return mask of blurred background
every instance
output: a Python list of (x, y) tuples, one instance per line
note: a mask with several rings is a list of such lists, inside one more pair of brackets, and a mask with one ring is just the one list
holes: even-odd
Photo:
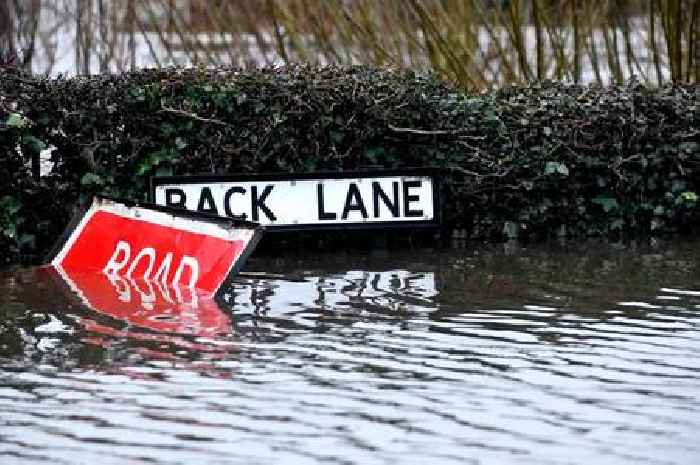
[(175, 0), (0, 0), (0, 62), (55, 76), (117, 72), (144, 67), (182, 65), (255, 67), (303, 62), (318, 64), (362, 64), (431, 71), (464, 88), (481, 89), (548, 78), (583, 83), (622, 83), (634, 76), (646, 84), (657, 85), (672, 81), (698, 82), (700, 74), (700, 0)]

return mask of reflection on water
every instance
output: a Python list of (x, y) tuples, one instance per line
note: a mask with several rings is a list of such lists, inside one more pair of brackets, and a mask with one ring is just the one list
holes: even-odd
[(379, 255), (326, 254), (318, 257), (254, 258), (220, 303), (193, 299), (135, 283), (100, 283), (77, 275), (56, 279), (34, 272), (0, 276), (0, 463), (142, 463), (550, 463), (629, 463), (694, 464), (700, 459), (700, 241), (668, 244), (615, 246), (591, 244), (469, 250), (384, 252)]

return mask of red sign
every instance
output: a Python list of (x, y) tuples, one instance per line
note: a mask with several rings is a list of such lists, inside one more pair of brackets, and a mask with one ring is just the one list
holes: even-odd
[(214, 295), (223, 283), (238, 270), (259, 239), (261, 228), (255, 223), (213, 218), (209, 216), (163, 207), (135, 204), (104, 198), (95, 198), (90, 206), (73, 223), (66, 238), (58, 247), (51, 264), (67, 272), (97, 273), (116, 278), (137, 279), (174, 288), (196, 289), (207, 295)]

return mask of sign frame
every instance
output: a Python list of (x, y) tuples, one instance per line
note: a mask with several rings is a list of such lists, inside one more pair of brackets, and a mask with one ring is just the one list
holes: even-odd
[[(282, 225), (264, 224), (266, 233), (275, 232), (330, 231), (349, 230), (439, 228), (441, 223), (441, 212), (439, 175), (441, 171), (439, 168), (418, 168), (375, 169), (344, 171), (329, 171), (286, 173), (263, 173), (234, 175), (226, 174), (221, 175), (211, 174), (164, 176), (152, 176), (149, 180), (148, 201), (155, 205), (156, 193), (156, 188), (161, 185), (178, 184), (195, 184), (225, 182), (259, 182), (329, 180), (370, 178), (381, 177), (430, 177), (432, 185), (433, 218), (429, 220), (401, 221), (390, 221), (330, 223)], [(223, 216), (219, 218), (231, 218)]]
[(216, 224), (226, 228), (245, 228), (253, 230), (253, 235), (232, 266), (213, 295), (216, 298), (234, 282), (236, 277), (262, 238), (266, 228), (258, 223), (249, 221), (217, 216), (205, 213), (169, 207), (140, 201), (118, 198), (102, 195), (95, 195), (80, 204), (69, 223), (44, 258), (45, 266), (54, 266), (53, 261), (62, 250), (80, 224), (84, 217), (96, 202), (105, 201), (121, 204), (130, 208), (135, 207), (156, 211), (176, 217)]

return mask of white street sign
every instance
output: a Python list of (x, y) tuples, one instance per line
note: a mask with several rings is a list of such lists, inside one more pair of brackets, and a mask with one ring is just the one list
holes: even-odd
[(221, 216), (258, 222), (267, 226), (293, 229), (326, 227), (365, 226), (436, 224), (438, 219), (435, 182), (431, 175), (414, 172), (409, 174), (380, 172), (371, 174), (348, 173), (289, 176), (253, 176), (236, 178), (223, 176), (154, 178), (151, 196), (156, 204), (209, 213)]

